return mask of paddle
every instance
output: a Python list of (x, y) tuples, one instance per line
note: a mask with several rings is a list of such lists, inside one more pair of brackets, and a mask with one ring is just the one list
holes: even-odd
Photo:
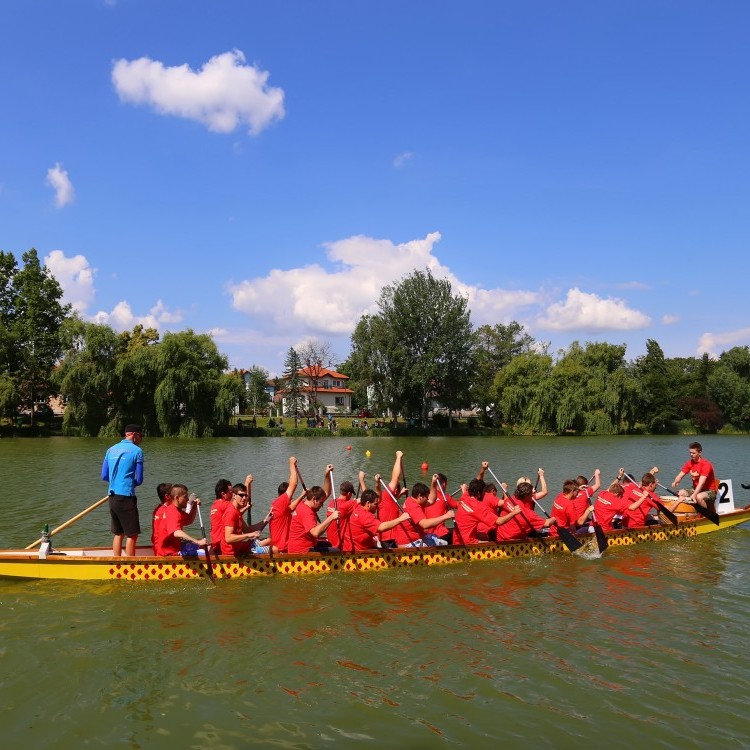
[[(207, 568), (207, 573), (210, 581), (215, 585), (217, 584), (214, 577), (213, 568), (210, 556), (210, 543), (204, 547), (206, 556)], [(197, 504), (197, 510), (200, 528), (203, 540), (206, 540), (206, 535), (201, 513), (200, 504)]]
[[(568, 548), (571, 553), (576, 551), (584, 545), (567, 528), (558, 526), (558, 533), (562, 541)], [(535, 506), (542, 510), (542, 511), (549, 520), (550, 516), (541, 504), (536, 499), (532, 493), (532, 498)], [(604, 548), (600, 548), (600, 552), (607, 548), (608, 543), (605, 536), (604, 541)], [(599, 543), (599, 539), (597, 535), (597, 543)]]
[[(676, 515), (665, 506), (656, 497), (651, 497), (652, 502), (656, 505), (658, 511), (662, 514), (675, 526), (679, 525), (679, 520)], [(627, 478), (630, 482), (637, 486), (638, 486), (634, 478), (625, 471), (622, 475)], [(662, 487), (664, 486), (657, 482), (657, 485)]]
[[(548, 546), (526, 515), (522, 504), (518, 504), (521, 509), (521, 513), (520, 514), (526, 522), (530, 530), (530, 536), (536, 537), (547, 550)], [(489, 465), (488, 464), (487, 468), (494, 480), (500, 492), (502, 492), (505, 498), (510, 501), (511, 498)], [(573, 547), (569, 547), (570, 551), (572, 552), (582, 546), (571, 534), (570, 536), (572, 539)], [(567, 547), (568, 542), (567, 543), (564, 538), (563, 540)]]
[[(463, 547), (466, 547), (466, 544), (463, 538), (460, 530), (454, 518), (454, 523), (453, 528), (457, 534), (460, 542)], [(444, 503), (447, 510), (448, 506), (447, 497), (441, 483), (438, 478), (437, 485), (443, 498)]]
[[(338, 493), (336, 492), (333, 472), (332, 468), (330, 472), (331, 490), (334, 496), (333, 505), (334, 511), (338, 511)], [(340, 518), (336, 518), (336, 526), (338, 534), (339, 544), (340, 546), (343, 545), (343, 539), (341, 533)]]
[[(690, 502), (689, 498), (683, 498), (679, 496), (679, 494), (657, 481), (657, 485), (674, 496), (686, 503), (692, 505), (696, 512), (703, 516), (716, 525), (720, 525), (720, 519), (717, 513), (697, 503)], [(677, 518), (672, 514), (676, 522)]]
[[(101, 505), (109, 499), (109, 495), (99, 500), (86, 509), (53, 530), (46, 536), (50, 537), (70, 526), (78, 520), (92, 511)], [(45, 537), (41, 537), (23, 549), (30, 550), (42, 543)]]
[[(593, 522), (595, 538), (597, 542), (597, 546), (600, 554), (603, 554), (608, 547), (608, 540), (605, 533), (596, 519), (594, 510), (592, 510), (591, 518)], [(597, 475), (594, 475), (586, 485), (590, 486)], [(593, 509), (593, 502), (592, 507)]]

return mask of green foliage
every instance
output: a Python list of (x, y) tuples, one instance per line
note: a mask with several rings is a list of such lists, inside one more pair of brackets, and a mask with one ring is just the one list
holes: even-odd
[(376, 409), (418, 417), (425, 426), (433, 401), (452, 410), (470, 405), (469, 389), (475, 366), (474, 334), (470, 321), (467, 300), (459, 295), (453, 295), (450, 281), (436, 278), (427, 270), (414, 272), (397, 283), (384, 288), (378, 304), (379, 313), (361, 319), (352, 337), (352, 355), (349, 362), (358, 379), (368, 381), (373, 387)]
[(284, 370), (284, 388), (283, 392), (284, 402), (284, 415), (294, 418), (295, 429), (298, 427), (300, 415), (304, 410), (305, 401), (304, 394), (302, 390), (303, 384), (299, 371), (301, 368), (301, 361), (295, 349), (291, 346), (285, 359)]

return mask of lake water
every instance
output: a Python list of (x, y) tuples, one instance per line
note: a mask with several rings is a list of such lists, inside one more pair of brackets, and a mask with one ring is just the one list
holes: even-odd
[[(373, 573), (253, 580), (151, 584), (0, 581), (0, 717), (5, 747), (242, 748), (357, 748), (520, 747), (580, 748), (582, 744), (620, 748), (750, 747), (746, 702), (749, 693), (750, 529), (740, 528), (695, 539), (609, 550), (597, 561), (568, 556)], [(620, 465), (638, 475), (656, 463), (667, 485), (687, 457), (688, 438), (416, 438), (145, 440), (147, 486), (139, 494), (144, 533), (159, 481), (182, 481), (208, 501), (218, 477), (239, 481), (254, 473), (254, 516), (260, 518), (288, 471), (288, 455), (297, 455), (307, 486), (321, 482), (325, 463), (334, 463), (336, 482), (355, 477), (357, 469), (389, 475), (396, 449), (403, 450), (409, 484), (440, 470), (449, 476), (451, 488), (474, 475), (484, 458), (505, 482), (544, 466), (553, 496), (566, 477), (601, 469), (607, 483)], [(0, 440), (0, 487), (5, 519), (0, 526), (0, 547), (25, 546), (36, 539), (45, 522), (55, 527), (106, 494), (98, 473), (108, 441), (71, 439)], [(707, 437), (700, 439), (722, 478), (733, 478), (737, 504), (747, 504), (749, 437)], [(110, 544), (105, 505), (56, 537), (57, 545)]]

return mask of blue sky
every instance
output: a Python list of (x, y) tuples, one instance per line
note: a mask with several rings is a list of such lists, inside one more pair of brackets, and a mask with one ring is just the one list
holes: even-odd
[(750, 231), (750, 3), (735, 1), (654, 0), (378, 1), (4, 0), (0, 12), (4, 40), (0, 48), (0, 249), (19, 255), (34, 246), (61, 282), (68, 300), (87, 318), (125, 329), (141, 322), (167, 330), (211, 332), (234, 368), (257, 364), (279, 374), (286, 351), (312, 337), (329, 343), (343, 359), (349, 351), (349, 335), (362, 313), (375, 311), (381, 287), (426, 266), (468, 297), (474, 324), (520, 322), (554, 352), (575, 340), (626, 343), (628, 360), (644, 354), (647, 338), (657, 339), (668, 357), (713, 354), (750, 342), (748, 248)]

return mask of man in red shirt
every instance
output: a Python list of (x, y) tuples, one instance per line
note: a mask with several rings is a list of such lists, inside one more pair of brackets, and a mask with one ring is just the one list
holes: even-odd
[(159, 499), (159, 505), (157, 505), (152, 514), (152, 530), (151, 539), (152, 545), (155, 549), (155, 539), (160, 533), (159, 525), (163, 522), (165, 506), (171, 502), (171, 498), (170, 494), (172, 487), (172, 483), (160, 483), (157, 487), (157, 495)]
[(296, 512), (292, 519), (289, 531), (288, 552), (296, 554), (317, 551), (330, 550), (330, 544), (326, 543), (325, 548), (321, 544), (321, 537), (329, 526), (339, 518), (339, 512), (335, 510), (327, 516), (323, 522), (318, 521), (317, 513), (322, 507), (327, 495), (326, 490), (318, 485), (309, 488), (303, 501), (297, 505)]
[[(429, 502), (424, 508), (425, 516), (430, 519), (442, 516), (450, 510), (455, 510), (458, 504), (456, 500), (451, 496), (447, 494), (447, 488), (448, 480), (445, 474), (441, 473), (435, 473), (432, 477), (429, 496)], [(432, 533), (437, 537), (443, 540), (448, 544), (453, 543), (453, 529), (449, 529), (443, 521), (432, 529)]]
[(457, 535), (459, 542), (464, 545), (477, 543), (481, 541), (477, 534), (477, 527), (481, 521), (488, 526), (496, 525), (500, 527), (522, 512), (521, 505), (515, 505), (507, 514), (498, 516), (482, 500), (484, 495), (485, 485), (484, 480), (474, 479), (469, 483), (467, 493), (460, 498), (455, 515)]
[[(154, 549), (156, 555), (161, 556), (192, 555), (198, 554), (198, 548), (205, 547), (209, 544), (206, 539), (197, 540), (187, 534), (182, 528), (187, 514), (183, 512), (188, 502), (188, 490), (186, 486), (181, 484), (174, 484), (171, 490), (171, 502), (164, 505), (163, 518), (155, 530)], [(199, 504), (200, 500), (196, 498), (194, 504)]]
[(658, 507), (654, 501), (660, 499), (653, 493), (658, 483), (653, 473), (647, 472), (642, 477), (640, 487), (630, 484), (625, 488), (625, 498), (629, 504), (623, 516), (623, 525), (627, 528), (634, 528), (661, 523), (658, 519), (650, 517), (651, 510), (658, 511)]
[(384, 532), (394, 528), (404, 522), (408, 523), (410, 517), (408, 513), (401, 514), (398, 518), (388, 521), (381, 521), (375, 516), (380, 502), (377, 493), (373, 490), (365, 490), (362, 494), (360, 503), (353, 509), (350, 520), (350, 532), (349, 539), (344, 538), (343, 550), (347, 552), (368, 550), (378, 548), (378, 536)]
[(500, 507), (500, 511), (518, 512), (507, 518), (506, 524), (498, 525), (496, 535), (498, 541), (508, 541), (524, 539), (530, 536), (538, 536), (542, 529), (549, 529), (551, 536), (557, 536), (556, 519), (553, 517), (544, 519), (534, 510), (529, 508), (529, 501), (533, 498), (534, 490), (532, 483), (523, 481), (518, 484), (512, 497), (505, 495)]
[(278, 496), (271, 504), (271, 520), (269, 526), (269, 530), (271, 541), (271, 548), (273, 553), (286, 552), (288, 547), (289, 532), (292, 519), (292, 514), (304, 496), (304, 494), (293, 500), (292, 499), (298, 483), (297, 462), (296, 457), (289, 457), (289, 478), (287, 482), (282, 482), (278, 488)]
[(448, 543), (431, 533), (426, 533), (427, 529), (432, 529), (454, 517), (454, 510), (448, 510), (443, 515), (428, 519), (424, 512), (429, 500), (429, 488), (424, 484), (419, 482), (414, 484), (411, 496), (404, 502), (404, 513), (409, 516), (409, 520), (399, 524), (394, 529), (394, 534), (397, 545), (401, 547), (443, 546)]
[(265, 525), (266, 519), (250, 526), (244, 521), (243, 514), (248, 508), (247, 492), (241, 492), (247, 486), (240, 484), (235, 486), (232, 500), (226, 507), (223, 517), (224, 532), (221, 540), (220, 549), (222, 555), (232, 555), (237, 556), (246, 555), (256, 551), (260, 553), (269, 550), (254, 550), (254, 543)]
[(718, 485), (712, 464), (706, 459), (702, 457), (702, 445), (696, 441), (689, 444), (690, 459), (684, 465), (672, 483), (672, 488), (677, 488), (683, 477), (689, 474), (693, 485), (692, 493), (681, 489), (678, 495), (694, 504), (698, 504), (712, 511), (715, 509), (716, 493), (718, 489)]
[(221, 542), (224, 535), (224, 528), (223, 521), (224, 513), (234, 496), (232, 484), (228, 479), (220, 479), (215, 486), (215, 500), (211, 506), (210, 515), (210, 534), (212, 550), (216, 555), (221, 554)]
[[(333, 546), (343, 550), (347, 546), (352, 546), (346, 541), (350, 534), (349, 524), (350, 522), (350, 517), (358, 502), (354, 497), (354, 487), (351, 481), (346, 480), (340, 483), (338, 496), (330, 501), (327, 507), (327, 516), (334, 512), (332, 511), (338, 510), (339, 514), (339, 520), (328, 528), (327, 533), (327, 537)], [(360, 482), (364, 477), (364, 472), (359, 472), (362, 476)]]
[(551, 507), (550, 512), (551, 517), (555, 518), (559, 527), (575, 529), (576, 526), (583, 525), (591, 511), (591, 506), (587, 509), (582, 517), (576, 515), (576, 510), (573, 501), (578, 495), (579, 491), (579, 486), (576, 480), (570, 479), (564, 481), (562, 491), (554, 500)]
[(576, 478), (578, 489), (578, 493), (572, 499), (572, 504), (577, 527), (588, 527), (588, 519), (592, 512), (592, 499), (601, 486), (601, 474), (600, 469), (596, 468), (593, 475), (594, 479), (593, 484), (589, 485), (589, 481), (586, 476), (580, 475)]
[(594, 506), (596, 520), (604, 532), (608, 532), (622, 527), (621, 523), (615, 521), (616, 516), (623, 518), (628, 510), (630, 503), (625, 496), (625, 490), (617, 479), (611, 483), (607, 489), (600, 492), (597, 497)]
[[(393, 498), (399, 499), (402, 491), (400, 483), (400, 479), (402, 472), (403, 451), (397, 451), (395, 460), (392, 469), (391, 478), (386, 489), (382, 484), (382, 480), (379, 475), (376, 475), (376, 489), (380, 494), (380, 502), (378, 510), (378, 518), (382, 521), (391, 521), (398, 517), (402, 512), (398, 505)], [(394, 530), (392, 528), (383, 532), (380, 537), (381, 543), (392, 542), (387, 546), (392, 546), (395, 542)]]

